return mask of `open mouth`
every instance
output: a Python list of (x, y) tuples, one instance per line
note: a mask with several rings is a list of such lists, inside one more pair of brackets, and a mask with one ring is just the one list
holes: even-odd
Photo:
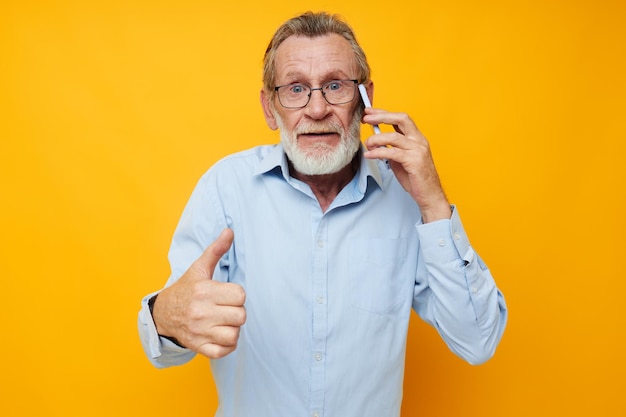
[(313, 137), (325, 137), (330, 136), (337, 135), (337, 132), (305, 132), (307, 133), (303, 133), (299, 134), (302, 136)]

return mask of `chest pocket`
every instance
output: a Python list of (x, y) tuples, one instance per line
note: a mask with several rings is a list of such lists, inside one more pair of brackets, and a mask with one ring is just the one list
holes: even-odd
[(407, 239), (395, 239), (375, 238), (373, 239), (361, 239), (352, 241), (350, 247), (350, 271), (351, 289), (350, 294), (352, 306), (362, 310), (377, 314), (392, 314), (397, 311), (403, 300), (412, 295), (407, 293), (407, 279), (412, 279), (407, 273), (405, 260), (407, 255)]

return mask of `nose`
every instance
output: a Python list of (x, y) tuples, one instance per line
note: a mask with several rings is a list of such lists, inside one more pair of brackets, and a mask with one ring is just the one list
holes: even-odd
[[(321, 88), (313, 88), (310, 93), (311, 94), (309, 102), (305, 109), (306, 114), (313, 119), (321, 120), (327, 116), (331, 111), (331, 106), (326, 100), (324, 96)], [(316, 90), (320, 92), (316, 95)]]

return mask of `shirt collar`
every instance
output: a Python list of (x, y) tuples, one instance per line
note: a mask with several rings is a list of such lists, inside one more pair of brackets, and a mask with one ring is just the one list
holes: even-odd
[[(379, 188), (383, 189), (383, 184), (381, 172), (378, 164), (376, 160), (367, 159), (363, 156), (364, 148), (361, 143), (359, 151), (360, 167), (357, 173), (357, 179), (358, 189), (364, 194), (367, 188), (368, 178), (372, 178)], [(286, 156), (283, 149), (282, 144), (277, 144), (261, 161), (254, 175), (260, 175), (270, 173), (279, 167), (285, 180), (289, 182), (289, 170)]]
[(284, 153), (283, 148), (281, 144), (278, 144), (273, 147), (271, 151), (265, 155), (258, 166), (256, 170), (255, 175), (259, 175), (266, 174), (278, 168), (281, 170), (285, 179), (288, 179), (288, 172), (289, 172), (286, 155)]

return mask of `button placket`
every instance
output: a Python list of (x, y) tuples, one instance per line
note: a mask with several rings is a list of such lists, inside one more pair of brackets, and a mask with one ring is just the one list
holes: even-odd
[(313, 242), (312, 295), (311, 299), (312, 307), (312, 333), (311, 356), (311, 414), (320, 416), (324, 405), (325, 379), (325, 365), (328, 311), (327, 307), (328, 275), (328, 256), (329, 250), (327, 242), (327, 216), (323, 214), (316, 229)]

